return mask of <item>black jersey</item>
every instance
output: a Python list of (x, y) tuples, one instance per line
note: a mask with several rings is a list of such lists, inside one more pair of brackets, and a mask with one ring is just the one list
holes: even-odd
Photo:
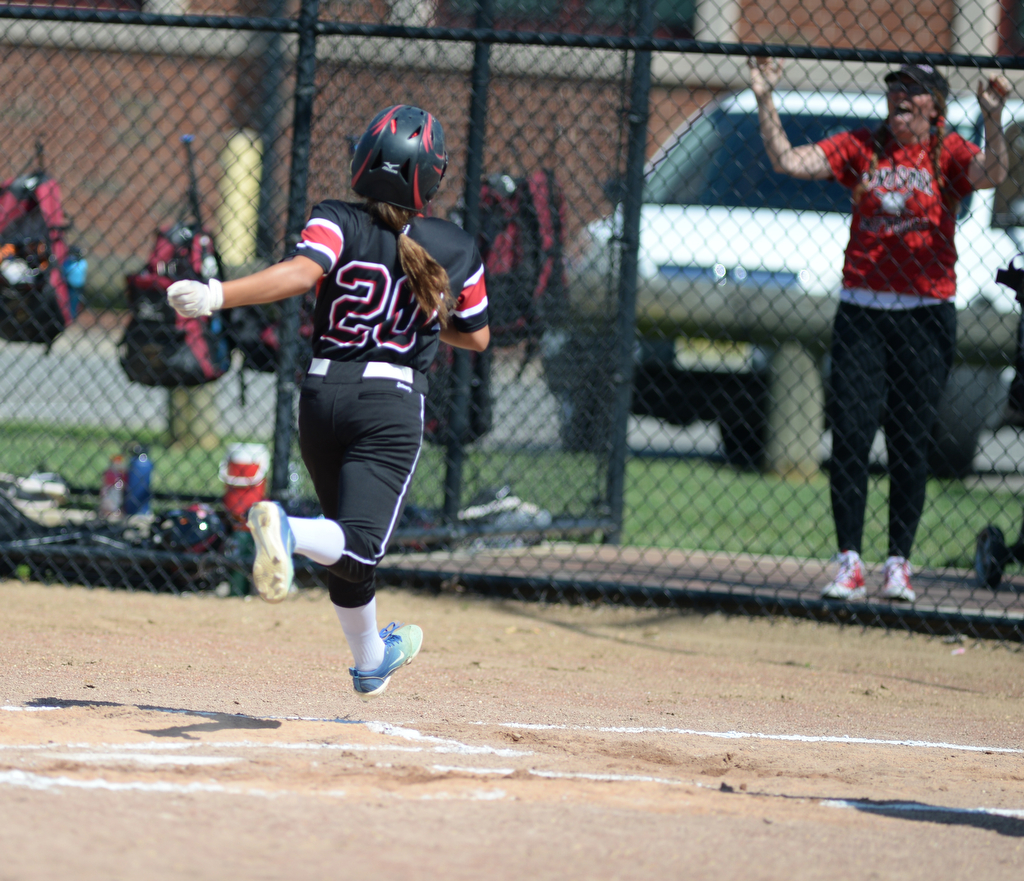
[[(293, 254), (313, 259), (326, 273), (318, 284), (314, 313), (313, 356), (338, 361), (382, 361), (427, 371), (436, 354), (440, 328), (436, 314), (425, 315), (410, 290), (399, 262), (396, 233), (371, 216), (362, 206), (330, 199), (315, 206)], [(487, 301), (482, 260), (473, 238), (455, 224), (436, 218), (414, 217), (407, 234), (446, 269), (455, 301), (450, 326), (461, 332), (473, 332), (487, 326)]]

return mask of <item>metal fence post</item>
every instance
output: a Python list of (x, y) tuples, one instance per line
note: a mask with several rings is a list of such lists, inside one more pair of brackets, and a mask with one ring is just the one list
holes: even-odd
[[(480, 182), (482, 175), (490, 69), (490, 43), (475, 43), (469, 126), (467, 136), (467, 159), (464, 198), (464, 229), (475, 237), (479, 228), (479, 208)], [(452, 397), (447, 448), (447, 464), (444, 489), (444, 518), (450, 522), (455, 522), (460, 507), (462, 476), (465, 452), (462, 439), (469, 421), (470, 410), (471, 356), (467, 350), (454, 349)], [(491, 28), (493, 20), (492, 0), (477, 0), (476, 26), (479, 29)], [(453, 291), (452, 296), (457, 297), (459, 292)]]
[[(284, 34), (278, 30), (265, 35), (266, 67), (259, 82), (257, 91), (259, 103), (256, 109), (256, 125), (263, 153), (258, 206), (255, 257), (261, 261), (272, 259), (274, 248), (275, 197), (278, 193), (277, 172), (279, 161), (277, 141), (280, 132), (279, 115), (282, 108), (284, 96), (281, 89), (284, 77)], [(271, 18), (279, 18), (284, 14), (285, 0), (268, 0), (268, 13)]]
[[(316, 57), (316, 31), (320, 0), (302, 0), (299, 18), (299, 31), (288, 209), (285, 239), (285, 254), (299, 238), (305, 221), (311, 135), (312, 109), (315, 87)], [(298, 352), (298, 326), (299, 298), (293, 297), (283, 302), (281, 316), (281, 343), (277, 375), (277, 398), (271, 492), (274, 498), (285, 498), (289, 491), (289, 465), (293, 428), (293, 410)]]
[[(631, 402), (635, 334), (638, 256), (649, 106), (651, 72), (651, 51), (635, 52), (630, 98), (627, 158), (622, 210), (621, 254), (616, 331), (618, 367), (613, 375), (614, 402), (611, 446), (607, 487), (609, 512), (615, 528), (604, 536), (605, 542), (615, 544), (620, 540), (624, 511), (625, 468), (627, 452), (627, 425)], [(653, 31), (653, 0), (637, 0), (637, 37), (649, 38)]]

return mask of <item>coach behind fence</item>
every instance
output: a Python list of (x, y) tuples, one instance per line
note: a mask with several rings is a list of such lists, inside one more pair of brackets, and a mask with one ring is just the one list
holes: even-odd
[(771, 95), (782, 71), (778, 60), (750, 59), (751, 83), (758, 105), (761, 134), (774, 171), (805, 179), (835, 179), (852, 191), (853, 212), (831, 349), (832, 432), (831, 497), (839, 551), (838, 574), (822, 591), (823, 597), (850, 600), (866, 597), (860, 554), (867, 493), (869, 451), (883, 411), (890, 480), (888, 553), (881, 595), (890, 600), (914, 601), (909, 558), (925, 500), (929, 441), (939, 402), (952, 364), (956, 338), (954, 234), (959, 203), (973, 190), (998, 186), (1006, 177), (1009, 157), (1000, 119), (1010, 83), (1000, 75), (978, 84), (978, 99), (984, 122), (986, 151), (946, 128), (947, 81), (929, 65), (905, 65), (885, 75), (888, 117), (874, 132), (864, 129), (836, 134), (817, 143), (792, 148)]

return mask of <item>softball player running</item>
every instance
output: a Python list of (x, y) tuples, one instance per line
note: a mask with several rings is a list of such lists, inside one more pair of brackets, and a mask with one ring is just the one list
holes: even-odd
[(275, 501), (258, 502), (247, 516), (257, 548), (252, 577), (259, 594), (270, 603), (283, 600), (293, 580), (292, 553), (299, 553), (326, 567), (329, 593), (355, 661), (350, 671), (355, 691), (365, 699), (382, 694), (395, 670), (411, 661), (420, 649), (423, 634), (418, 626), (391, 624), (378, 632), (373, 576), (401, 514), (421, 449), (427, 372), (440, 340), (457, 347), (483, 352), (490, 340), (483, 265), (473, 238), (451, 222), (419, 216), (440, 185), (448, 164), (442, 127), (430, 113), (401, 104), (379, 112), (358, 142), (352, 162), (352, 187), (367, 202), (359, 204), (330, 200), (316, 205), (295, 249), (286, 261), (244, 278), (226, 282), (178, 281), (168, 289), (168, 301), (184, 317), (207, 315), (216, 309), (275, 301), (302, 294), (316, 286), (312, 361), (300, 393), (299, 430), (301, 452), (326, 519), (289, 518)]

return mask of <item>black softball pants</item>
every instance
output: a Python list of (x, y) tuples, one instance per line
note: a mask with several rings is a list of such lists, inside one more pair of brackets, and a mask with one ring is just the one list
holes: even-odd
[(952, 365), (955, 347), (956, 315), (952, 302), (906, 310), (879, 310), (841, 302), (833, 329), (831, 372), (832, 465), (830, 472), (831, 498), (839, 550), (861, 550), (867, 491), (869, 451), (880, 422), (884, 426), (890, 482), (889, 509), (889, 555), (909, 558), (925, 501), (930, 439), (938, 405)]
[(366, 604), (374, 597), (374, 574), (401, 515), (422, 446), (424, 394), (409, 383), (383, 378), (362, 378), (362, 364), (332, 363), (326, 376), (308, 375), (303, 383), (299, 402), (299, 435), (301, 452), (325, 517), (339, 522), (347, 544), (341, 559), (327, 568), (327, 584), (333, 604), (352, 609)]

